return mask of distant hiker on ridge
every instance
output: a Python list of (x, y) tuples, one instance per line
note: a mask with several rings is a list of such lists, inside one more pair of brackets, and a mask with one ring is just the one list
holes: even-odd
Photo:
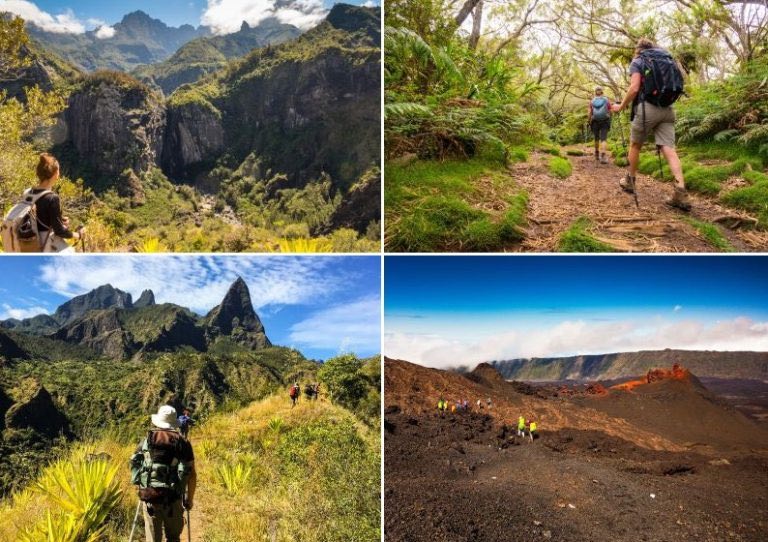
[(192, 510), (197, 480), (194, 464), (194, 454), (191, 444), (177, 432), (178, 422), (176, 410), (171, 405), (163, 405), (151, 417), (153, 427), (139, 446), (130, 461), (131, 471), (131, 482), (137, 487), (145, 524), (146, 542), (162, 542), (164, 533), (167, 542), (179, 542), (184, 525), (184, 510)]
[(632, 104), (631, 117), (630, 148), (628, 153), (629, 169), (625, 176), (619, 183), (624, 192), (634, 193), (636, 177), (641, 149), (647, 137), (653, 133), (658, 153), (663, 154), (675, 179), (674, 196), (666, 201), (667, 204), (688, 212), (691, 207), (685, 185), (681, 162), (675, 150), (675, 113), (672, 105), (683, 92), (683, 73), (678, 64), (666, 50), (659, 48), (650, 40), (643, 38), (637, 42), (634, 57), (629, 68), (631, 80), (629, 88), (622, 102), (612, 106), (613, 112), (618, 113)]
[(524, 417), (520, 416), (518, 420), (517, 431), (517, 433), (519, 437), (523, 437), (525, 436), (525, 432), (526, 422)]
[(190, 410), (185, 408), (182, 412), (182, 415), (178, 417), (179, 427), (180, 432), (182, 436), (186, 439), (188, 439), (189, 432), (192, 425), (194, 425), (194, 421), (191, 417), (191, 413)]
[(533, 442), (537, 431), (537, 424), (535, 421), (531, 421), (529, 425), (529, 432), (532, 443)]
[(608, 133), (611, 127), (611, 106), (609, 100), (603, 94), (603, 90), (601, 86), (595, 87), (595, 96), (590, 100), (588, 110), (588, 123), (594, 136), (594, 151), (595, 161), (599, 161), (603, 164), (607, 164), (607, 139)]
[(42, 252), (46, 253), (63, 252), (74, 252), (74, 248), (67, 243), (65, 239), (81, 239), (86, 229), (82, 226), (76, 231), (71, 231), (69, 218), (62, 214), (60, 199), (53, 189), (60, 176), (59, 162), (52, 155), (44, 153), (40, 155), (36, 171), (38, 182), (37, 186), (24, 191), (22, 201), (11, 209), (3, 221), (1, 230), (4, 252)]
[(297, 401), (299, 397), (300, 391), (299, 383), (295, 382), (291, 387), (289, 391), (289, 395), (292, 403), (292, 408), (295, 406)]

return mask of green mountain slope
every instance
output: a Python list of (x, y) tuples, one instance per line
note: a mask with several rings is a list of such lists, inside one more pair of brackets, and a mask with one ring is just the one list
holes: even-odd
[(300, 35), (300, 30), (293, 25), (283, 24), (273, 19), (269, 19), (253, 28), (244, 22), (240, 31), (222, 36), (202, 37), (191, 41), (184, 45), (167, 60), (138, 68), (132, 72), (134, 76), (150, 85), (158, 87), (168, 96), (179, 86), (194, 82), (207, 74), (218, 70), (226, 66), (228, 60), (244, 56), (254, 49), (270, 45), (276, 45), (290, 40)]

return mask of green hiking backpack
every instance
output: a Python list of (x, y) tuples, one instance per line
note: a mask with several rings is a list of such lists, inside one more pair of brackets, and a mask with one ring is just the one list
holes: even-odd
[(186, 486), (191, 472), (191, 467), (175, 458), (170, 464), (159, 462), (153, 459), (153, 452), (157, 453), (157, 447), (150, 445), (152, 432), (151, 430), (143, 441), (139, 450), (130, 458), (131, 484), (138, 486), (139, 500), (153, 504), (172, 502), (183, 496), (186, 490)]

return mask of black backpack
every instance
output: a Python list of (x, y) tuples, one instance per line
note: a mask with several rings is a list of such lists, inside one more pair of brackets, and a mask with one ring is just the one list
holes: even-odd
[(678, 65), (668, 51), (656, 48), (642, 50), (639, 56), (643, 63), (642, 72), (642, 89), (644, 101), (660, 107), (670, 107), (684, 92), (684, 84), (683, 75)]

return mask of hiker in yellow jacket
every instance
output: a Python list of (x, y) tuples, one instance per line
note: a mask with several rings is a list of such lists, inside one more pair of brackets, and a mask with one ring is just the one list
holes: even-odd
[(525, 435), (525, 430), (526, 422), (524, 417), (520, 416), (518, 420), (517, 433), (519, 437), (524, 437)]
[(534, 439), (536, 431), (537, 431), (537, 423), (533, 421), (531, 421), (529, 427), (529, 432), (531, 439), (532, 443)]

